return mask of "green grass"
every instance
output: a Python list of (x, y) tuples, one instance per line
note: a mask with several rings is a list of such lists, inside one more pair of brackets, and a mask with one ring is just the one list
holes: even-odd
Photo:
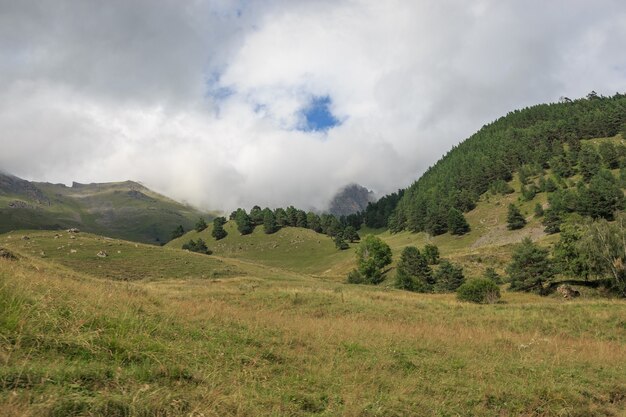
[[(244, 260), (223, 260), (241, 271), (212, 281), (190, 272), (175, 279), (157, 279), (126, 282), (107, 279), (87, 259), (77, 264), (63, 262), (64, 256), (41, 258), (37, 250), (57, 244), (53, 234), (32, 234), (29, 242), (0, 236), (0, 245), (20, 253), (20, 261), (0, 261), (0, 415), (38, 415), (145, 416), (150, 415), (273, 416), (538, 415), (619, 415), (625, 404), (626, 302), (588, 299), (571, 302), (504, 291), (501, 304), (483, 306), (457, 302), (454, 295), (421, 295), (374, 287), (349, 285)], [(145, 256), (141, 269), (157, 264), (171, 273), (195, 266), (184, 262), (213, 257), (116, 241), (112, 247), (138, 251), (126, 260), (128, 268)], [(91, 251), (108, 241), (85, 235), (80, 242)], [(178, 258), (176, 268), (169, 266), (169, 252)]]
[[(19, 231), (21, 232), (0, 236), (0, 245), (24, 256), (40, 258), (53, 264), (62, 266), (77, 272), (86, 273), (96, 277), (127, 281), (163, 279), (214, 278), (237, 275), (243, 273), (237, 266), (215, 257), (182, 251), (102, 237), (85, 233), (71, 234), (66, 232), (34, 231)], [(103, 258), (96, 256), (102, 250), (109, 256)], [(22, 236), (27, 236), (29, 240), (24, 240)]]
[(191, 239), (196, 240), (200, 238), (206, 241), (209, 248), (216, 255), (236, 259), (248, 260), (272, 267), (280, 268), (296, 272), (328, 277), (343, 278), (353, 263), (355, 243), (349, 250), (341, 251), (337, 250), (332, 239), (327, 236), (307, 229), (286, 227), (273, 234), (268, 235), (264, 233), (262, 226), (256, 227), (253, 233), (248, 235), (242, 235), (238, 232), (234, 221), (228, 221), (224, 227), (228, 234), (225, 238), (217, 241), (211, 236), (212, 224), (205, 230), (199, 233), (194, 230), (189, 232), (182, 237), (169, 242), (165, 247), (176, 248), (181, 248), (183, 244)]

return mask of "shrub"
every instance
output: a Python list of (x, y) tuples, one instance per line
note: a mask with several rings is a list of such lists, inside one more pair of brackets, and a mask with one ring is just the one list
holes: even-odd
[(182, 245), (182, 249), (204, 254), (209, 254), (209, 255), (213, 252), (208, 249), (208, 248), (205, 242), (200, 238), (199, 237), (198, 241), (195, 241), (191, 239), (190, 241)]
[(460, 286), (457, 290), (457, 297), (460, 301), (464, 301), (484, 304), (487, 303), (495, 303), (500, 297), (500, 291), (498, 286), (491, 280), (483, 278), (478, 278), (476, 279), (471, 279)]

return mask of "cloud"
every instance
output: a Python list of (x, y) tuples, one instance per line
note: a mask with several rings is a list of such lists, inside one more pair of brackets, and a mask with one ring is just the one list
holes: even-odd
[[(179, 2), (174, 0), (21, 2), (0, 1), (0, 169), (31, 179), (66, 183), (134, 179), (178, 199), (207, 208), (228, 209), (256, 204), (323, 208), (337, 189), (353, 181), (385, 194), (408, 185), (444, 153), (486, 123), (514, 109), (567, 96), (580, 97), (593, 90), (606, 95), (626, 89), (626, 66), (622, 40), (626, 38), (626, 6), (621, 0), (529, 2), (484, 0), (466, 1), (286, 1), (205, 1)], [(305, 112), (320, 98), (325, 101), (324, 117), (341, 122), (328, 129), (306, 129)]]

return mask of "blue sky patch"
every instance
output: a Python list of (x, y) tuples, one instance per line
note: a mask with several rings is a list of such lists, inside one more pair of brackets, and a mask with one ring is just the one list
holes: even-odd
[(323, 96), (319, 97), (313, 97), (308, 106), (301, 111), (304, 119), (304, 125), (298, 130), (309, 131), (326, 131), (342, 123), (334, 116), (330, 110), (330, 106), (332, 102), (331, 98), (328, 96)]

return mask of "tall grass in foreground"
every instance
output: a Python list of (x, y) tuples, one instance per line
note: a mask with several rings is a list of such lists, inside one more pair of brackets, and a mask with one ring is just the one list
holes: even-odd
[(621, 415), (626, 404), (626, 305), (623, 301), (591, 300), (564, 302), (558, 299), (503, 292), (503, 304), (479, 305), (456, 302), (454, 295), (421, 295), (377, 288), (346, 285), (244, 263), (232, 264), (241, 274), (218, 279), (199, 278), (129, 282), (103, 280), (42, 260), (26, 257), (17, 262), (0, 261), (0, 415), (62, 416), (83, 415), (108, 416), (273, 416), (547, 415)]

